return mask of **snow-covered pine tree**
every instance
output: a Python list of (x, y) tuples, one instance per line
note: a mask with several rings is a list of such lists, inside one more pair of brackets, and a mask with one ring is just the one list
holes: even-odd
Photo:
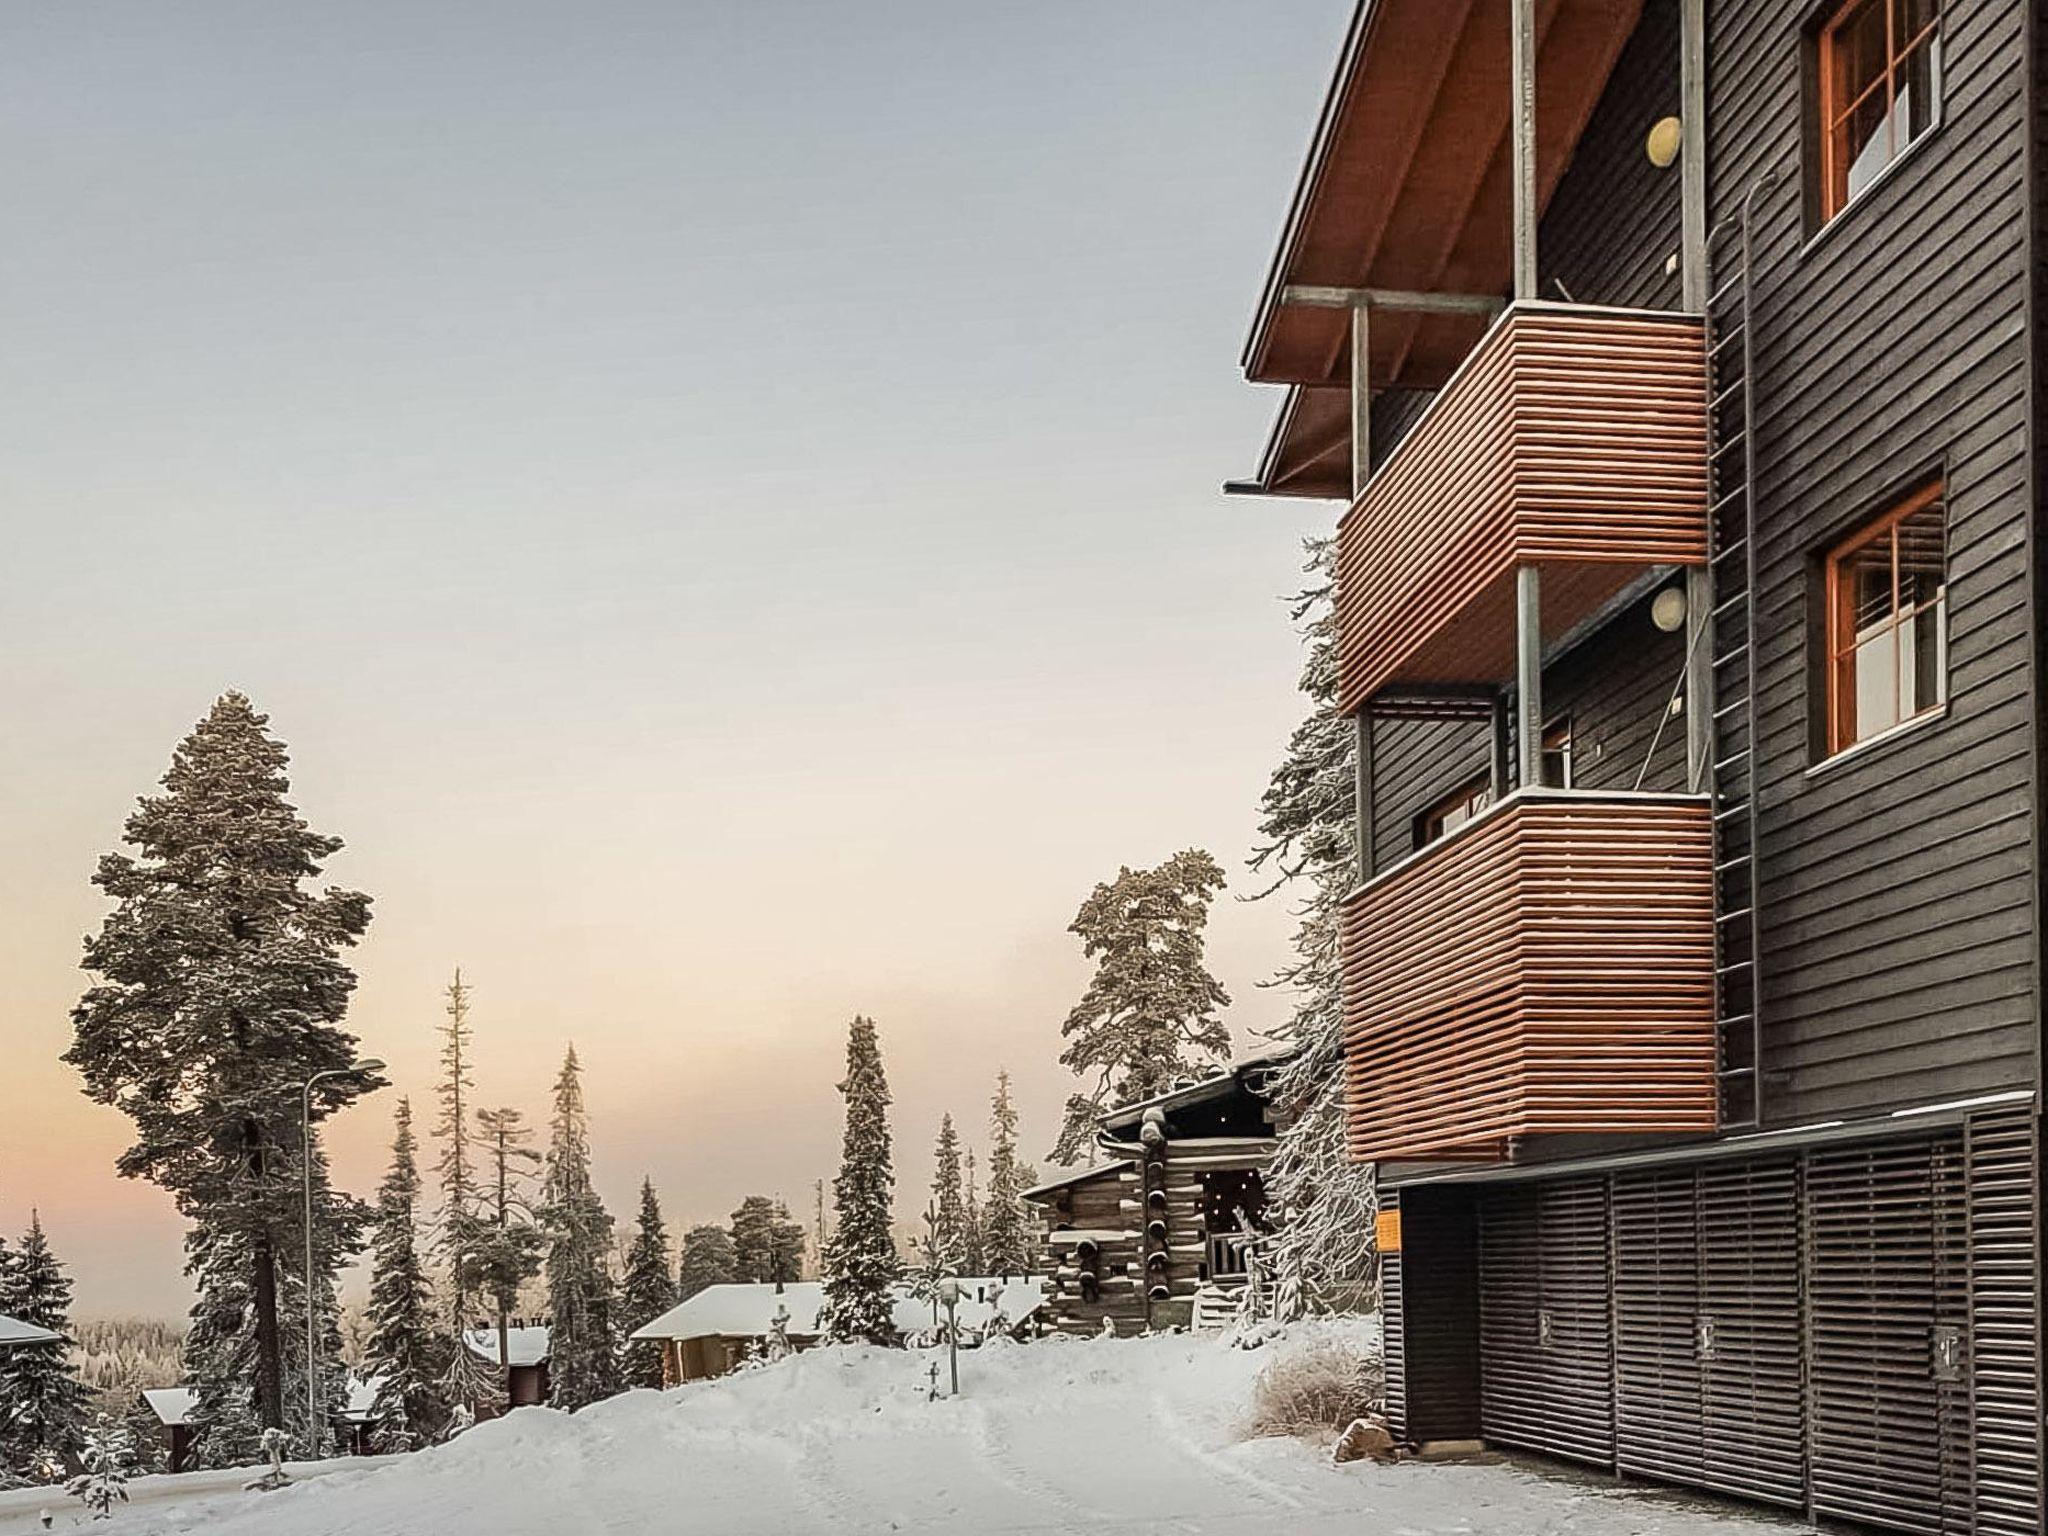
[(1229, 1030), (1215, 1012), (1231, 1000), (1205, 966), (1204, 935), (1213, 894), (1225, 884), (1222, 870), (1208, 852), (1190, 848), (1149, 869), (1122, 868), (1114, 881), (1097, 885), (1069, 927), (1097, 967), (1083, 996), (1061, 1026), (1068, 1043), (1059, 1060), (1078, 1076), (1095, 1078), (1088, 1092), (1069, 1097), (1053, 1160), (1071, 1165), (1087, 1148), (1098, 1116), (1107, 1105), (1152, 1097), (1199, 1066), (1229, 1060)]
[(439, 1146), (434, 1165), (441, 1196), (431, 1245), (445, 1272), (449, 1341), (443, 1353), (447, 1363), (441, 1392), (452, 1409), (463, 1408), (472, 1419), (503, 1398), (503, 1376), (464, 1343), (467, 1332), (478, 1318), (479, 1248), (485, 1223), (480, 1207), (476, 1155), (471, 1122), (474, 1087), (471, 1065), (471, 990), (457, 966), (445, 991), (444, 1022), (439, 1026), (441, 1078), (436, 1090), (438, 1112), (430, 1133)]
[(775, 1203), (765, 1195), (747, 1195), (732, 1213), (730, 1234), (734, 1257), (734, 1278), (741, 1283), (763, 1283), (773, 1278), (775, 1237)]
[(988, 1187), (983, 1209), (984, 1259), (988, 1274), (1020, 1276), (1029, 1272), (1033, 1258), (1027, 1214), (1021, 1195), (1026, 1186), (1017, 1156), (1018, 1116), (1012, 1097), (1010, 1075), (1000, 1069), (991, 1106), (991, 1119)]
[(51, 1249), (35, 1211), (20, 1246), (0, 1270), (0, 1313), (53, 1331), (64, 1338), (61, 1344), (22, 1346), (0, 1353), (0, 1467), (25, 1477), (77, 1450), (85, 1425), (90, 1394), (79, 1378), (69, 1320), (72, 1283)]
[(985, 1213), (978, 1186), (977, 1157), (970, 1148), (965, 1155), (964, 1226), (962, 1274), (979, 1276), (987, 1273), (986, 1252)]
[(618, 1393), (622, 1386), (614, 1316), (614, 1287), (609, 1265), (613, 1223), (593, 1188), (590, 1170), (589, 1126), (578, 1059), (572, 1044), (556, 1082), (544, 1184), (542, 1218), (549, 1240), (546, 1268), (550, 1321), (549, 1375), (551, 1403), (557, 1408), (573, 1410)]
[(446, 1430), (450, 1407), (443, 1390), (450, 1342), (438, 1324), (432, 1287), (419, 1246), (419, 1211), (422, 1189), (409, 1099), (401, 1099), (396, 1110), (391, 1163), (378, 1195), (373, 1226), (369, 1332), (361, 1365), (364, 1376), (379, 1383), (372, 1413), (379, 1450), (410, 1450), (437, 1440)]
[(964, 1274), (967, 1242), (967, 1209), (964, 1192), (960, 1143), (951, 1114), (944, 1112), (934, 1148), (934, 1174), (931, 1190), (932, 1221), (925, 1264), (935, 1276)]
[[(628, 1251), (620, 1297), (620, 1335), (630, 1340), (631, 1334), (675, 1306), (677, 1295), (670, 1264), (666, 1231), (652, 1179), (644, 1177), (638, 1217)], [(625, 1344), (623, 1369), (627, 1386), (658, 1387), (662, 1385), (661, 1345), (648, 1341)]]
[[(281, 1426), (287, 1417), (290, 1296), (301, 1283), (300, 1179), (309, 1153), (300, 1136), (300, 1086), (319, 1072), (342, 1072), (317, 1084), (310, 1107), (316, 1124), (382, 1082), (347, 1070), (357, 1058), (355, 1037), (340, 1027), (356, 978), (340, 957), (369, 924), (369, 898), (357, 891), (307, 888), (342, 842), (314, 832), (287, 800), (287, 751), (243, 694), (228, 692), (177, 748), (159, 795), (143, 797), (125, 825), (123, 839), (136, 851), (102, 857), (93, 881), (116, 904), (85, 948), (83, 966), (97, 978), (73, 1011), (74, 1041), (65, 1058), (82, 1073), (86, 1094), (131, 1116), (137, 1138), (116, 1164), (123, 1176), (148, 1178), (169, 1190), (189, 1222), (188, 1267), (200, 1289), (187, 1348), (188, 1377), (198, 1390), (201, 1425), (243, 1418)], [(316, 1292), (330, 1293), (334, 1270), (358, 1245), (367, 1210), (324, 1187)], [(207, 1432), (208, 1456), (230, 1436)], [(313, 1155), (316, 1183), (324, 1183), (324, 1165)]]
[(493, 1307), (499, 1373), (495, 1383), (499, 1391), (509, 1376), (509, 1327), (522, 1285), (539, 1272), (546, 1243), (530, 1198), (532, 1178), (542, 1159), (529, 1144), (532, 1132), (519, 1109), (504, 1107), (477, 1111), (481, 1162), (478, 1210), (473, 1219), (470, 1239), (472, 1276), (477, 1295)]
[(888, 1110), (890, 1099), (873, 1019), (857, 1015), (849, 1028), (846, 1077), (838, 1087), (846, 1103), (841, 1167), (834, 1184), (836, 1229), (827, 1247), (825, 1297), (818, 1325), (828, 1341), (894, 1342), (891, 1288), (902, 1273), (892, 1229), (893, 1178)]
[(1344, 1015), (1337, 948), (1339, 906), (1356, 878), (1356, 733), (1338, 709), (1331, 539), (1311, 539), (1305, 545), (1310, 584), (1294, 601), (1292, 612), (1308, 650), (1299, 686), (1311, 702), (1308, 715), (1292, 734), (1285, 757), (1272, 774), (1261, 802), (1261, 842), (1251, 867), (1272, 877), (1258, 898), (1285, 890), (1298, 896), (1295, 958), (1270, 982), (1294, 993), (1294, 1008), (1282, 1033), (1300, 1047), (1273, 1083), (1274, 1102), (1287, 1124), (1264, 1179), (1269, 1202), (1280, 1218), (1272, 1250), (1276, 1314), (1286, 1319), (1316, 1306), (1369, 1296), (1375, 1269), (1373, 1242), (1376, 1196), (1373, 1167), (1353, 1162), (1346, 1153), (1342, 1081)]
[(127, 1482), (135, 1459), (134, 1442), (125, 1424), (101, 1413), (83, 1435), (82, 1472), (70, 1480), (66, 1490), (83, 1504), (95, 1521), (110, 1518), (115, 1504), (128, 1502)]
[(794, 1283), (802, 1279), (805, 1244), (805, 1234), (802, 1225), (793, 1219), (785, 1202), (778, 1200), (774, 1203), (770, 1231), (770, 1257), (768, 1280), (777, 1283)]
[(712, 1285), (731, 1283), (737, 1278), (737, 1262), (730, 1233), (726, 1228), (707, 1224), (690, 1228), (683, 1238), (677, 1289), (677, 1301), (685, 1300)]

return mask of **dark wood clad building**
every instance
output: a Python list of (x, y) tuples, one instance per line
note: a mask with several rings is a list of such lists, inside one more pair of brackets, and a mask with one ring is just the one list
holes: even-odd
[(1892, 1530), (2016, 1534), (2043, 1530), (2038, 1160), (2041, 1052), (2042, 505), (2048, 106), (2043, 0), (1364, 0), (1345, 44), (1243, 358), (1248, 377), (1286, 389), (1251, 492), (1338, 500), (1341, 704), (1359, 726), (1361, 866), (1342, 924), (1351, 1150), (1380, 1167), (1390, 1418), (1411, 1442), (1479, 1438)]
[(1251, 1246), (1269, 1221), (1262, 1180), (1276, 1134), (1264, 1088), (1278, 1057), (1262, 1056), (1143, 1102), (1117, 1107), (1102, 1117), (1097, 1142), (1100, 1162), (1048, 1181), (1024, 1195), (1041, 1210), (1045, 1226), (1046, 1314), (1055, 1328), (1075, 1334), (1130, 1333), (1220, 1319), (1233, 1308), (1247, 1280)]

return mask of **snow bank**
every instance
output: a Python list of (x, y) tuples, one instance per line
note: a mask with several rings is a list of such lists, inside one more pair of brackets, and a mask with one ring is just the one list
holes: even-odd
[[(1180, 1529), (1230, 1530), (1234, 1536), (1351, 1536), (1369, 1530), (1472, 1536), (1697, 1536), (1733, 1528), (1727, 1513), (1623, 1496), (1602, 1482), (1547, 1479), (1508, 1466), (1329, 1464), (1325, 1451), (1296, 1441), (1239, 1439), (1253, 1381), (1272, 1359), (1331, 1335), (1376, 1343), (1370, 1324), (1325, 1323), (1295, 1328), (1258, 1350), (1233, 1349), (1218, 1335), (1051, 1340), (962, 1352), (962, 1397), (929, 1401), (929, 1368), (944, 1352), (843, 1348), (813, 1350), (770, 1367), (660, 1393), (639, 1390), (571, 1416), (531, 1407), (478, 1427), (450, 1445), (358, 1473), (341, 1472), (270, 1495), (220, 1494), (130, 1510), (99, 1530), (244, 1536), (621, 1536), (648, 1531), (726, 1536), (821, 1532), (1074, 1532), (1139, 1536)], [(1739, 1521), (1748, 1532), (1794, 1529)]]

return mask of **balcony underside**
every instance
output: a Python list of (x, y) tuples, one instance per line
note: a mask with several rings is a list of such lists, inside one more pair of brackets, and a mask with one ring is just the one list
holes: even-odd
[(1389, 684), (1500, 683), (1515, 673), (1514, 572), (1522, 563), (1544, 566), (1543, 629), (1547, 642), (1561, 637), (1647, 568), (1706, 561), (1707, 449), (1705, 342), (1700, 320), (1688, 315), (1518, 303), (1496, 323), (1340, 521), (1338, 590), (1342, 708), (1354, 711)]
[(1340, 940), (1346, 1015), (1346, 1107), (1349, 1149), (1360, 1160), (1506, 1159), (1522, 1138), (1551, 1134), (1710, 1132), (1716, 1123), (1711, 812), (1704, 798), (1526, 790), (1362, 887), (1343, 908)]

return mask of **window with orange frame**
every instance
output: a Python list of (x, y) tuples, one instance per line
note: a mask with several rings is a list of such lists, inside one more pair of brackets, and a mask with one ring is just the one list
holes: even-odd
[(1939, 712), (1947, 703), (1946, 560), (1946, 513), (1943, 483), (1937, 481), (1923, 486), (1830, 550), (1824, 561), (1826, 613), (1826, 751), (1830, 756), (1913, 720)]
[(1819, 212), (1822, 220), (1832, 219), (1937, 120), (1942, 76), (1940, 0), (1849, 0), (1822, 25), (1818, 38), (1820, 138)]

